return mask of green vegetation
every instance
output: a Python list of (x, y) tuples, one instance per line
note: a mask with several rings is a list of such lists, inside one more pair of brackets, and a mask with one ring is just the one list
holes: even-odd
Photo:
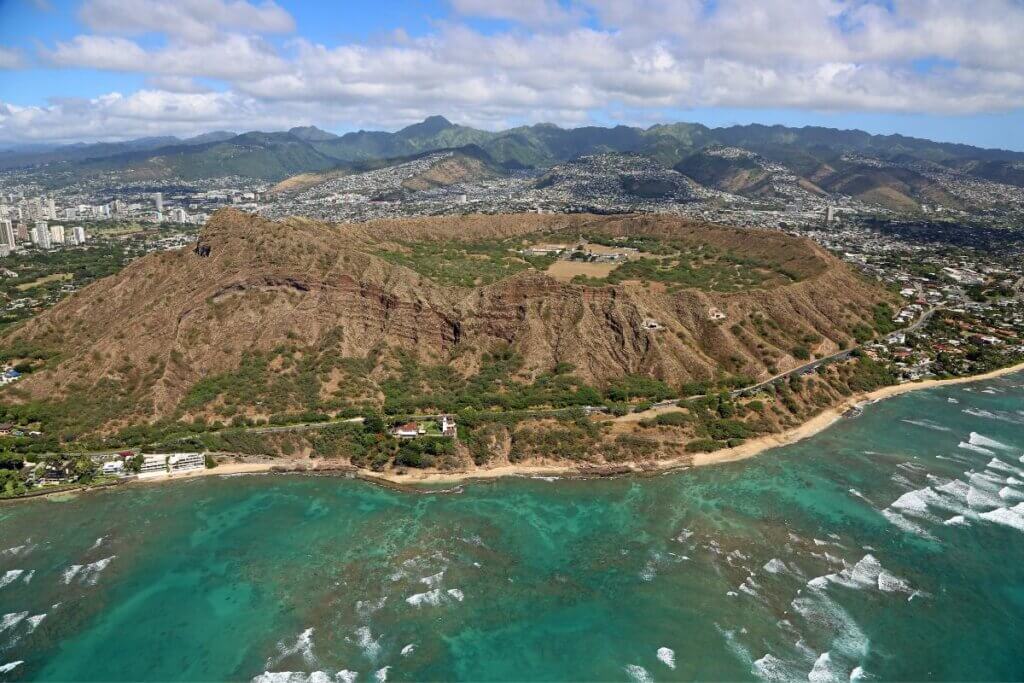
[(0, 329), (31, 316), (59, 299), (70, 290), (120, 271), (128, 261), (129, 257), (123, 245), (117, 244), (98, 243), (85, 249), (68, 249), (49, 251), (31, 251), (25, 254), (11, 255), (3, 264), (6, 270), (17, 274), (0, 278), (0, 295), (5, 302), (24, 300), (24, 306), (0, 313)]
[(681, 240), (664, 239), (651, 236), (635, 236), (615, 238), (599, 235), (587, 235), (588, 241), (606, 246), (635, 248), (640, 252), (641, 258), (624, 262), (601, 279), (581, 275), (574, 278), (575, 283), (593, 285), (614, 284), (631, 280), (667, 283), (670, 289), (693, 288), (709, 291), (724, 292), (741, 291), (755, 287), (789, 283), (800, 279), (779, 265), (707, 245), (693, 246)]
[(524, 257), (515, 252), (522, 246), (518, 241), (510, 239), (499, 241), (461, 242), (446, 240), (427, 242), (401, 242), (399, 250), (381, 250), (376, 253), (389, 262), (407, 267), (441, 284), (458, 287), (470, 287), (490, 284), (532, 267), (538, 270), (544, 270), (555, 260), (550, 257)]

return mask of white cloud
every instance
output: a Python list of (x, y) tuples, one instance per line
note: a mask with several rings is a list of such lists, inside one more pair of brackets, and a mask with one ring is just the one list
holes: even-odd
[(0, 70), (11, 69), (16, 69), (23, 68), (26, 64), (24, 57), (20, 50), (0, 46)]
[(462, 15), (491, 19), (508, 20), (531, 26), (550, 26), (554, 24), (563, 24), (580, 19), (584, 14), (577, 8), (566, 8), (556, 0), (451, 0), (451, 5), (456, 12)]
[[(21, 110), (0, 120), (0, 137), (45, 137), (44, 120), (66, 135), (75, 130), (125, 135), (141, 126), (179, 130), (189, 126), (244, 129), (280, 122), (282, 126), (311, 122), (329, 126), (391, 127), (437, 112), (469, 124), (492, 128), (515, 122), (546, 120), (575, 126), (599, 111), (628, 111), (641, 120), (647, 111), (696, 107), (779, 108), (957, 114), (1024, 109), (1024, 5), (1017, 0), (802, 0), (575, 0), (449, 0), (455, 17), (435, 23), (430, 34), (412, 37), (397, 29), (388, 39), (327, 45), (296, 37), (281, 50), (262, 36), (294, 30), (294, 20), (276, 4), (221, 0), (158, 1), (86, 0), (79, 14), (94, 32), (44, 48), (40, 54), (49, 64), (145, 74), (147, 91)], [(482, 33), (463, 21), (468, 16), (510, 21), (510, 30)], [(134, 39), (125, 36), (155, 32), (164, 34), (165, 41)], [(219, 80), (218, 92), (208, 92), (195, 78)], [(101, 124), (75, 124), (74, 116), (95, 117)], [(134, 111), (131, 125), (122, 129), (128, 108)]]
[(97, 32), (135, 34), (154, 32), (195, 41), (206, 42), (216, 39), (220, 29), (236, 30), (257, 33), (289, 33), (295, 30), (295, 23), (290, 14), (271, 0), (256, 5), (242, 0), (87, 0), (80, 9), (79, 16), (86, 25)]
[(199, 76), (230, 80), (246, 80), (284, 71), (288, 68), (287, 62), (259, 39), (235, 34), (226, 34), (215, 42), (207, 44), (179, 43), (148, 51), (144, 50), (140, 45), (126, 38), (94, 35), (80, 35), (67, 42), (58, 42), (54, 49), (43, 51), (42, 56), (54, 65), (118, 71), (190, 77)]

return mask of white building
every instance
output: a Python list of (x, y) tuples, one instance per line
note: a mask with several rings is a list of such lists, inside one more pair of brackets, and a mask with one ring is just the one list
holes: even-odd
[(160, 454), (144, 455), (144, 460), (138, 478), (152, 478), (201, 469), (205, 468), (205, 457), (200, 453), (172, 453), (170, 454)]
[(31, 242), (39, 248), (48, 249), (52, 247), (50, 232), (46, 221), (37, 221), (35, 226), (30, 233)]
[(102, 463), (102, 474), (121, 474), (124, 470), (124, 463), (120, 460), (113, 460)]
[(15, 235), (12, 221), (8, 219), (0, 220), (0, 245), (6, 246), (13, 249), (16, 244)]
[(163, 209), (162, 193), (158, 192), (153, 195), (154, 203), (157, 214), (162, 213)]
[(63, 225), (56, 224), (49, 227), (50, 238), (51, 244), (65, 244), (65, 230)]
[(87, 234), (82, 226), (74, 226), (71, 231), (71, 244), (78, 245), (86, 244), (87, 239)]

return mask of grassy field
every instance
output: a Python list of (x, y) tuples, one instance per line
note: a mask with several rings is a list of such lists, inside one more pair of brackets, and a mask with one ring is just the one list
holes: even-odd
[(25, 291), (54, 282), (71, 280), (74, 276), (70, 273), (54, 273), (49, 275), (44, 276), (32, 281), (16, 285), (16, 290), (21, 291)]
[[(670, 292), (686, 288), (720, 292), (740, 291), (751, 288), (776, 286), (793, 282), (794, 278), (774, 264), (705, 245), (693, 245), (646, 236), (612, 240), (601, 236), (590, 236), (592, 241), (605, 247), (631, 247), (639, 250), (638, 254), (626, 261), (618, 264), (579, 262), (571, 280), (579, 284), (598, 286), (632, 281), (644, 283), (663, 283)], [(569, 261), (562, 272), (572, 272), (575, 262)], [(589, 266), (595, 272), (586, 272)]]
[(400, 242), (398, 248), (381, 250), (376, 254), (392, 263), (410, 268), (440, 284), (466, 288), (490, 284), (530, 268), (544, 270), (554, 259), (539, 257), (523, 257), (514, 251), (522, 246), (514, 240), (480, 242)]

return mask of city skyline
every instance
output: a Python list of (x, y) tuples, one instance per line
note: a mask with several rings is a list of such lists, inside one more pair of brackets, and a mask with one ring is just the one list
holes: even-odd
[(363, 128), (393, 130), (435, 113), (487, 131), (547, 121), (564, 126), (697, 122), (712, 126), (751, 123), (850, 128), (1017, 150), (1024, 149), (1024, 74), (1017, 37), (1024, 26), (1024, 7), (1008, 0), (936, 3), (919, 0), (876, 2), (627, 2), (580, 1), (391, 3), (383, 7), (356, 2), (337, 8), (297, 2), (148, 1), (125, 6), (122, 0), (48, 1), (14, 0), (0, 4), (0, 144), (62, 143), (201, 133), (213, 130), (279, 130), (312, 124), (337, 133)]

